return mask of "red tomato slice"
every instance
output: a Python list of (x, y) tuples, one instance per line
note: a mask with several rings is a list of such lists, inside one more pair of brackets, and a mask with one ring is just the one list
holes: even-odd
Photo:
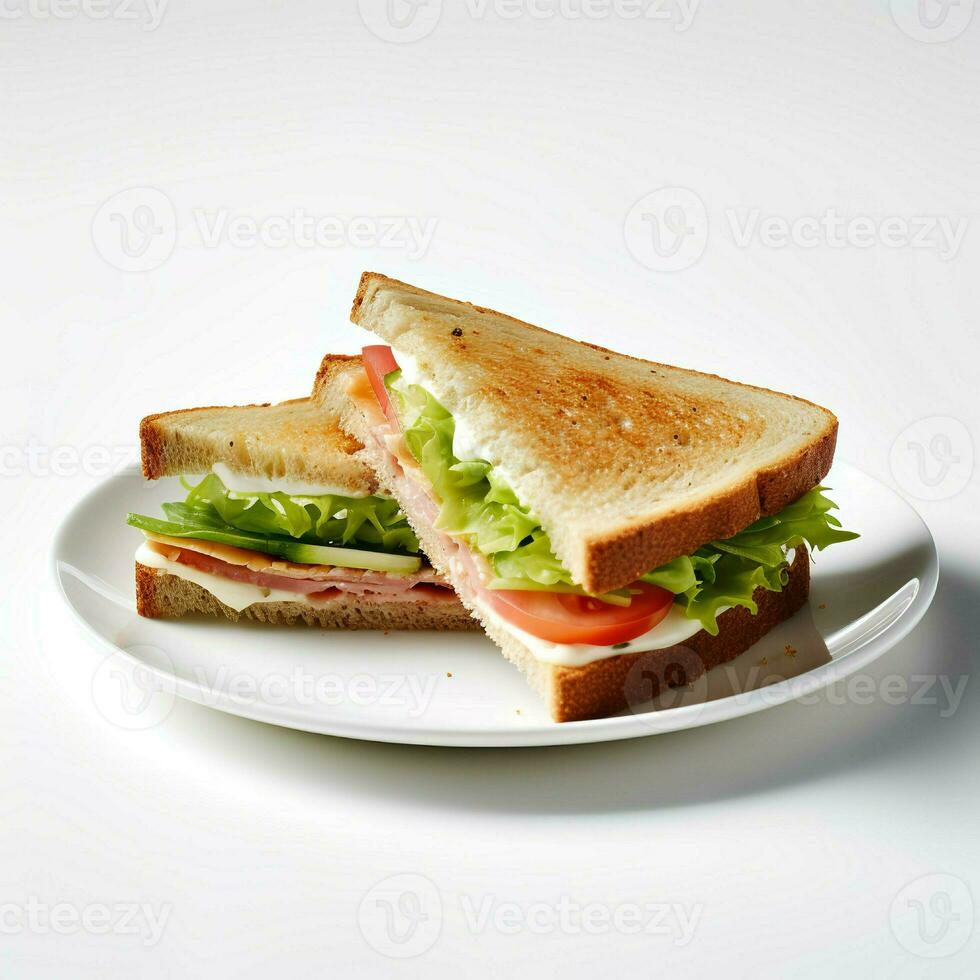
[(631, 640), (647, 632), (665, 618), (671, 607), (674, 597), (668, 590), (637, 581), (631, 586), (632, 600), (628, 607), (612, 605), (590, 597), (555, 592), (485, 589), (480, 595), (506, 621), (532, 635), (554, 643), (611, 646)]
[(391, 402), (384, 381), (385, 376), (399, 369), (390, 346), (382, 345), (373, 345), (362, 348), (362, 356), (366, 373), (379, 403), (394, 430), (398, 431), (400, 427), (397, 416)]

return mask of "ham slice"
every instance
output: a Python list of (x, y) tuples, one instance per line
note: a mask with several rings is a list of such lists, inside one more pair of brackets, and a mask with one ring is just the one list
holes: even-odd
[(465, 544), (435, 527), (440, 509), (427, 490), (417, 462), (410, 452), (401, 432), (393, 427), (381, 410), (367, 383), (367, 379), (363, 375), (349, 384), (348, 394), (368, 421), (370, 434), (389, 459), (392, 478), (403, 506), (427, 523), (439, 540), (446, 563), (454, 578), (453, 585), (464, 600), (473, 607), (486, 590), (484, 584), (493, 577), (489, 564), (483, 556), (470, 550)]

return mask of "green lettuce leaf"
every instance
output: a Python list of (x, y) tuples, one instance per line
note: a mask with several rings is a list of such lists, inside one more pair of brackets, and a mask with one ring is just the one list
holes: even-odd
[(308, 543), (371, 546), (389, 551), (400, 550), (414, 552), (418, 550), (418, 542), (395, 501), (377, 496), (355, 498), (338, 495), (293, 496), (283, 493), (240, 493), (229, 491), (216, 474), (210, 474), (189, 490), (184, 506), (191, 508), (209, 508), (226, 524), (239, 529), (267, 535), (281, 535)]
[(211, 515), (199, 514), (193, 510), (182, 512), (170, 510), (171, 520), (167, 521), (131, 513), (126, 519), (129, 524), (148, 532), (179, 538), (192, 538), (226, 544), (248, 549), (295, 562), (380, 571), (395, 574), (411, 574), (419, 570), (423, 559), (418, 555), (410, 555), (343, 546), (315, 544), (283, 536), (265, 535), (237, 529), (212, 519)]
[[(487, 460), (459, 460), (453, 453), (454, 420), (451, 414), (423, 387), (407, 383), (398, 371), (384, 379), (395, 400), (406, 443), (441, 502), (436, 527), (462, 539), (487, 559), (496, 576), (489, 587), (583, 592), (554, 554), (547, 532)], [(728, 539), (709, 543), (692, 555), (679, 557), (643, 576), (642, 580), (671, 591), (682, 612), (712, 634), (718, 633), (717, 616), (726, 607), (741, 606), (758, 612), (752, 595), (757, 587), (779, 592), (788, 581), (788, 551), (805, 546), (818, 550), (859, 536), (841, 528), (840, 522), (828, 512), (836, 506), (818, 486), (776, 515), (765, 517)]]
[(394, 500), (375, 496), (356, 498), (338, 495), (294, 496), (283, 493), (239, 493), (228, 490), (216, 474), (209, 474), (195, 486), (184, 485), (189, 491), (185, 501), (163, 503), (162, 508), (168, 520), (130, 514), (128, 523), (152, 532), (217, 541), (283, 556), (285, 544), (356, 549), (373, 552), (416, 555), (419, 549), (418, 541)]
[(684, 593), (705, 581), (713, 582), (715, 577), (714, 564), (720, 556), (707, 554), (696, 554), (692, 556), (681, 556), (647, 574), (642, 580), (665, 589), (677, 595)]

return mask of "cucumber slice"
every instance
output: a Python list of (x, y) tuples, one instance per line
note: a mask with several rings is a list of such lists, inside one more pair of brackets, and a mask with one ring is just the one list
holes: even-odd
[(287, 559), (300, 563), (319, 564), (386, 572), (394, 574), (411, 574), (419, 570), (422, 560), (416, 556), (399, 555), (340, 547), (318, 545), (289, 541), (277, 542), (278, 554)]

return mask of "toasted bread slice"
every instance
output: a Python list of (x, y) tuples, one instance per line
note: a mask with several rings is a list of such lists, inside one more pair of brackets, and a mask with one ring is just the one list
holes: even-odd
[(801, 608), (809, 594), (809, 557), (805, 548), (796, 549), (787, 584), (779, 594), (760, 588), (752, 595), (759, 609), (754, 616), (744, 607), (729, 608), (718, 617), (719, 634), (713, 636), (702, 629), (682, 644), (656, 651), (622, 654), (597, 660), (580, 667), (562, 667), (540, 661), (520, 639), (497, 621), (487, 618), (477, 606), (469, 577), (455, 574), (445, 546), (446, 537), (421, 516), (416, 506), (419, 495), (405, 491), (407, 477), (391, 454), (379, 443), (369, 437), (367, 419), (359, 412), (349, 416), (346, 423), (359, 432), (385, 492), (402, 500), (402, 507), (436, 570), (454, 585), (462, 605), (471, 611), (508, 660), (515, 664), (543, 697), (555, 722), (562, 722), (609, 716), (627, 708), (636, 708), (665, 688), (691, 683), (709, 669), (732, 660)]
[(802, 399), (706, 374), (634, 358), (555, 334), (488, 309), (431, 293), (369, 271), (362, 276), (351, 314), (352, 321), (381, 336), (399, 354), (411, 356), (425, 385), (465, 427), (484, 457), (499, 468), (523, 504), (530, 508), (549, 534), (556, 554), (579, 583), (592, 593), (621, 588), (645, 573), (712, 540), (730, 537), (762, 516), (777, 512), (819, 483), (831, 467), (838, 425), (833, 413)]
[[(331, 392), (324, 391), (320, 407), (305, 398), (274, 404), (196, 408), (151, 415), (143, 419), (140, 426), (142, 469), (146, 479), (208, 472), (215, 463), (223, 463), (239, 474), (331, 486), (351, 495), (366, 495), (376, 492), (375, 474), (363, 457), (361, 444), (341, 428), (335, 411), (323, 409), (331, 404)], [(334, 355), (327, 358), (339, 380), (347, 372), (360, 369), (360, 358)], [(344, 405), (342, 391), (333, 404)]]
[(330, 629), (475, 630), (478, 626), (448, 589), (446, 598), (433, 598), (431, 593), (414, 601), (395, 601), (382, 597), (354, 596), (342, 593), (314, 606), (307, 602), (270, 602), (256, 603), (239, 612), (225, 604), (201, 586), (159, 569), (136, 562), (137, 609), (140, 615), (148, 618), (177, 617), (193, 614), (224, 616), (233, 621), (243, 618), (284, 625), (304, 624)]

